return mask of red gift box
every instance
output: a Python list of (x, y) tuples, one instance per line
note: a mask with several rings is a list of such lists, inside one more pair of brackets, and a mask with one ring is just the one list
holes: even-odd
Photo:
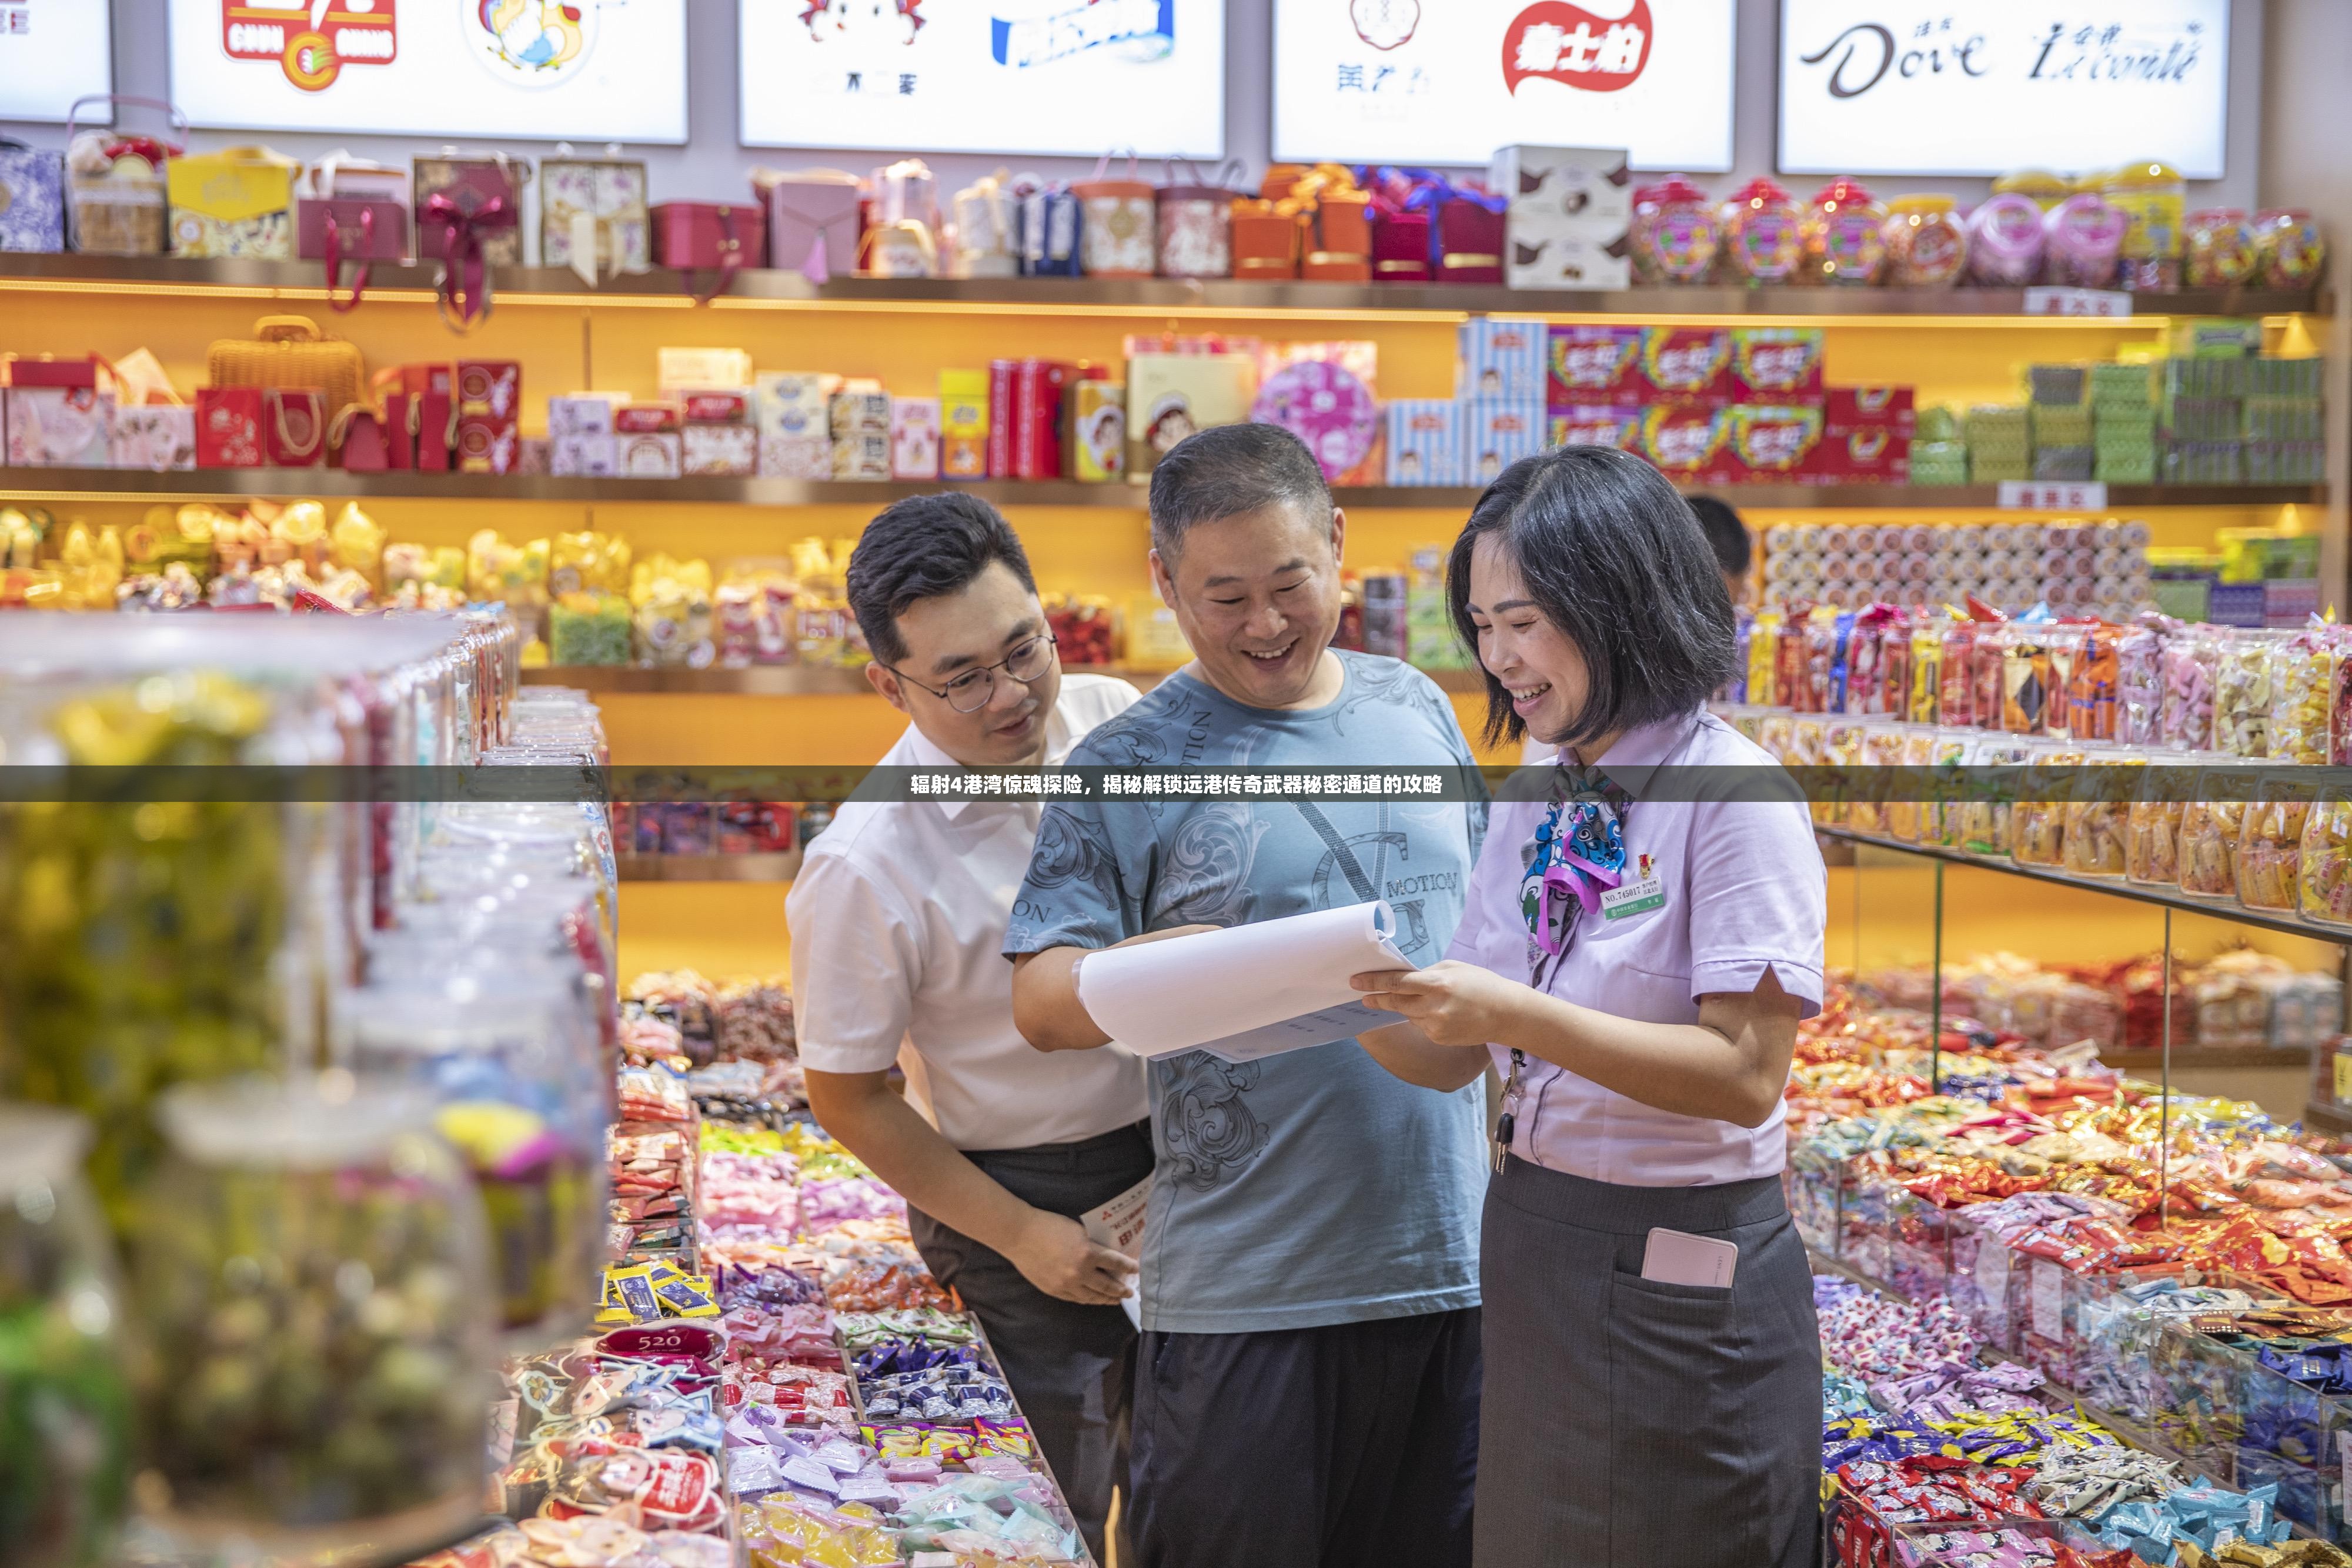
[(684, 423), (698, 424), (740, 424), (751, 422), (750, 393), (739, 391), (683, 392), (680, 395)]
[(656, 254), (661, 265), (683, 271), (716, 269), (717, 277), (709, 292), (688, 287), (701, 299), (726, 289), (735, 273), (747, 267), (761, 267), (766, 261), (765, 213), (759, 204), (673, 202), (656, 204), (652, 209)]
[(1685, 481), (1725, 481), (1736, 476), (1738, 463), (1731, 444), (1731, 412), (1728, 407), (1689, 404), (1652, 405), (1643, 411), (1641, 454), (1671, 479)]
[(1630, 452), (1640, 452), (1643, 418), (1641, 409), (1629, 406), (1586, 405), (1553, 408), (1549, 412), (1549, 444), (1554, 447), (1571, 444), (1606, 446)]
[(316, 390), (272, 387), (262, 391), (261, 428), (262, 446), (268, 465), (281, 467), (318, 465), (325, 459), (327, 442), (325, 394)]
[(1856, 426), (1827, 434), (1813, 452), (1810, 476), (1830, 483), (1878, 484), (1908, 484), (1910, 469), (1909, 450), (1911, 436), (1892, 423)]
[(257, 387), (202, 388), (197, 394), (195, 427), (196, 463), (200, 468), (257, 467), (263, 466), (262, 422), (262, 391)]
[(1735, 402), (1780, 405), (1820, 402), (1823, 395), (1822, 363), (1824, 335), (1820, 328), (1745, 328), (1733, 330), (1731, 377)]
[(454, 385), (457, 412), (463, 414), (479, 414), (511, 424), (519, 421), (520, 366), (517, 361), (459, 361), (455, 367)]
[(334, 232), (334, 247), (341, 259), (358, 261), (403, 261), (409, 255), (409, 208), (403, 203), (381, 200), (299, 198), (296, 203), (297, 257), (307, 260), (323, 260), (328, 257), (330, 227)]
[(1425, 282), (1432, 281), (1430, 218), (1421, 213), (1378, 214), (1372, 232), (1372, 271), (1374, 282)]
[(98, 359), (94, 355), (66, 359), (41, 358), (37, 359), (12, 358), (0, 362), (0, 385), (21, 387), (95, 388), (98, 384)]
[(1451, 284), (1501, 284), (1504, 280), (1503, 262), (1507, 223), (1506, 214), (1490, 210), (1476, 201), (1457, 198), (1441, 204), (1436, 221), (1438, 246), (1437, 281)]
[(429, 392), (417, 396), (417, 435), (415, 468), (422, 471), (447, 472), (451, 465), (451, 450), (455, 436), (454, 401), (446, 392)]
[(1633, 326), (1571, 324), (1550, 327), (1548, 340), (1548, 393), (1550, 403), (1559, 407), (1585, 407), (1616, 403), (1637, 404), (1643, 401), (1645, 384), (1639, 367), (1643, 329)]
[(613, 409), (613, 427), (615, 434), (657, 434), (677, 431), (679, 427), (679, 411), (677, 405), (664, 402), (623, 404)]
[(991, 476), (1016, 478), (1062, 478), (1062, 431), (1064, 392), (1076, 374), (1076, 367), (1059, 361), (1027, 359), (992, 361), (989, 446)]
[(1647, 402), (1727, 402), (1730, 392), (1731, 332), (1727, 327), (1645, 328), (1639, 359), (1640, 379)]
[(404, 392), (394, 392), (386, 394), (384, 424), (388, 466), (394, 470), (410, 470), (415, 466), (415, 411), (414, 399)]
[(377, 473), (386, 471), (391, 465), (392, 440), (384, 419), (373, 413), (354, 406), (338, 420), (341, 429), (333, 437), (333, 465), (350, 472)]
[(1731, 410), (1730, 447), (1738, 466), (1734, 480), (1765, 483), (1793, 483), (1811, 473), (1823, 431), (1822, 404), (1817, 403), (1740, 404)]
[(1851, 386), (1828, 388), (1824, 395), (1827, 428), (1833, 433), (1876, 427), (1892, 428), (1907, 438), (1916, 427), (1915, 388), (1908, 386)]
[(501, 419), (490, 413), (458, 413), (455, 438), (456, 465), (459, 472), (473, 473), (507, 474), (514, 471), (519, 455), (519, 426), (512, 417)]
[(446, 397), (454, 393), (454, 373), (452, 366), (446, 363), (419, 363), (401, 366), (385, 379), (392, 389), (415, 398), (436, 392)]

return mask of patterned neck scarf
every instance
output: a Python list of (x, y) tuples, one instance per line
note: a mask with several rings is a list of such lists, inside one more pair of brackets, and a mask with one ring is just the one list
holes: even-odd
[(1579, 915), (1598, 915), (1601, 893), (1621, 885), (1625, 860), (1624, 826), (1632, 802), (1629, 795), (1597, 768), (1574, 765), (1563, 759), (1555, 771), (1550, 809), (1523, 853), (1527, 866), (1521, 887), (1521, 904), (1534, 946), (1556, 962), (1568, 949)]

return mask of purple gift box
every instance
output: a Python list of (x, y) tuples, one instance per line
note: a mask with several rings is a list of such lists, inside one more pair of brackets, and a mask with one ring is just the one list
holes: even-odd
[(64, 250), (63, 156), (60, 152), (0, 143), (0, 251), (57, 253)]

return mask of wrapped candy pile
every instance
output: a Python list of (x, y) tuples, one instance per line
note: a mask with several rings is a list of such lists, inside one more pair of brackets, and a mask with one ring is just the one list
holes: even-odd
[(623, 1046), (630, 1060), (643, 1061), (677, 1058), (692, 1069), (691, 1092), (707, 1113), (724, 1119), (781, 1126), (807, 1103), (804, 1082), (799, 1066), (791, 996), (785, 977), (740, 977), (715, 985), (693, 970), (641, 973), (627, 988), (622, 1005)]

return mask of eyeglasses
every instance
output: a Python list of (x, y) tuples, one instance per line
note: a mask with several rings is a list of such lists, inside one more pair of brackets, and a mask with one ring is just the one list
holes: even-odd
[(988, 706), (996, 691), (996, 672), (1001, 670), (1013, 680), (1027, 685), (1040, 679), (1054, 664), (1057, 639), (1049, 632), (1028, 639), (1012, 649), (1003, 661), (967, 671), (943, 688), (934, 688), (913, 679), (893, 666), (882, 665), (903, 681), (947, 702), (960, 715), (977, 712)]

